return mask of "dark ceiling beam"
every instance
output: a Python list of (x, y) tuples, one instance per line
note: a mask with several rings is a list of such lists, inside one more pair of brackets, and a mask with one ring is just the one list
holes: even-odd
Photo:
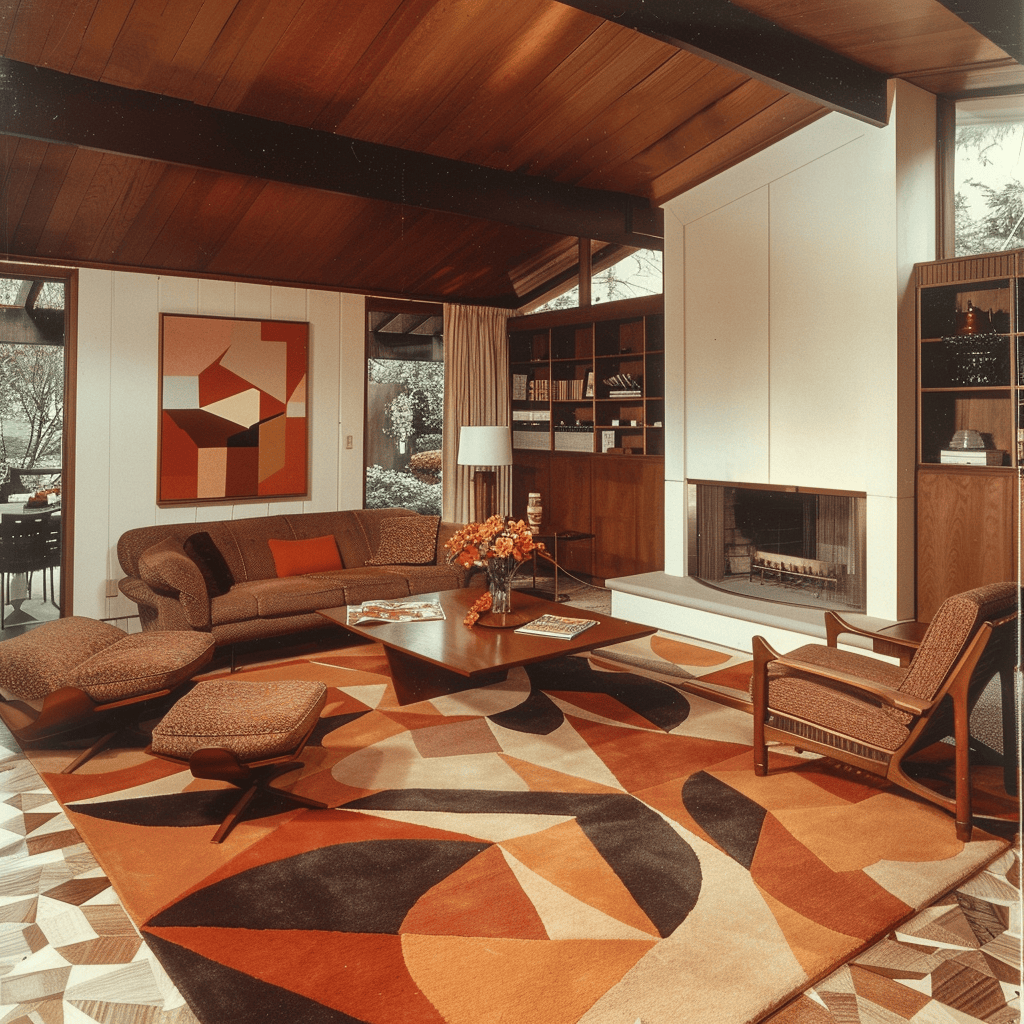
[(102, 83), (0, 57), (0, 134), (247, 176), (431, 210), (489, 220), (558, 235), (581, 236), (660, 250), (663, 243), (663, 213), (640, 196), (573, 186), (533, 176), (410, 151), (195, 104), (186, 101)]
[[(787, 31), (768, 20), (723, 0), (560, 0), (568, 6), (582, 10), (666, 42), (820, 104), (880, 127), (887, 121), (887, 76)], [(990, 0), (994, 5), (1008, 0)], [(1008, 6), (1015, 6), (1017, 0), (1010, 0)]]
[(1024, 5), (1017, 0), (938, 0), (943, 6), (999, 47), (1020, 64), (1024, 64)]

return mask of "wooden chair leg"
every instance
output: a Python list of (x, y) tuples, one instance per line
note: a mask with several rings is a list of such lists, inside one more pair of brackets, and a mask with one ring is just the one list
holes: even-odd
[(119, 728), (102, 736), (76, 758), (66, 767), (62, 770), (62, 774), (71, 774), (98, 753), (107, 747), (119, 733)]
[(969, 713), (966, 703), (966, 696), (954, 695), (955, 784), (955, 817), (957, 838), (966, 843), (970, 841), (972, 830), (972, 803), (971, 794)]
[(250, 786), (243, 791), (242, 795), (224, 820), (211, 840), (212, 843), (222, 843), (227, 836), (240, 819), (243, 813), (256, 794), (260, 787), (255, 780)]

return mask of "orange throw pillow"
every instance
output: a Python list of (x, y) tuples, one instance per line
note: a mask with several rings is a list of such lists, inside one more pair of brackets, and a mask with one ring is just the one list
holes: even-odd
[(343, 569), (343, 564), (333, 535), (327, 535), (316, 538), (290, 541), (269, 539), (268, 543), (274, 560), (277, 576), (284, 577)]

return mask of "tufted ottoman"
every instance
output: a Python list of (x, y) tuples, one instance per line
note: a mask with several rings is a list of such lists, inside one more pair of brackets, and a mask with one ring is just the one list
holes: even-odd
[[(274, 778), (303, 766), (297, 759), (317, 723), (326, 701), (326, 687), (320, 682), (298, 680), (268, 682), (214, 679), (200, 682), (170, 710), (153, 731), (148, 752), (164, 759), (188, 765), (194, 777), (222, 781), (245, 790), (212, 839), (216, 844), (224, 840), (258, 791), (266, 788)], [(326, 805), (279, 789), (273, 792), (305, 806), (321, 808)]]

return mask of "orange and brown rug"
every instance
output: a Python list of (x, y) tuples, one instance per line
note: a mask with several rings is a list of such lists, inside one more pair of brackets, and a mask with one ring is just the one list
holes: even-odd
[(971, 844), (961, 844), (944, 812), (819, 760), (775, 755), (773, 774), (757, 779), (751, 769), (750, 716), (629, 669), (572, 657), (512, 672), (503, 683), (405, 707), (398, 706), (379, 647), (366, 645), (237, 673), (235, 678), (320, 678), (331, 689), (319, 728), (303, 756), (306, 767), (280, 783), (326, 801), (330, 810), (305, 810), (276, 797), (260, 802), (220, 847), (208, 842), (235, 793), (134, 750), (107, 752), (70, 777), (57, 774), (67, 752), (33, 752), (32, 760), (114, 885), (127, 910), (200, 1021), (209, 1024), (240, 1022), (515, 1024), (673, 1024), (752, 1021), (777, 1008), (1002, 853), (1007, 840), (978, 828)]

